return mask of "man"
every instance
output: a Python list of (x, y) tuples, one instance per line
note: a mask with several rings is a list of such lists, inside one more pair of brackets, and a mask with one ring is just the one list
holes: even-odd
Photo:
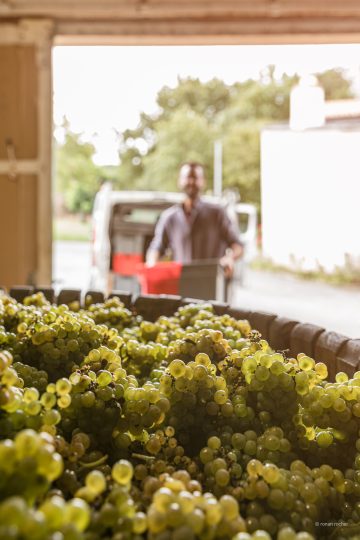
[(243, 255), (243, 247), (236, 230), (223, 208), (218, 205), (206, 202), (200, 197), (205, 185), (205, 179), (203, 167), (198, 163), (190, 162), (182, 165), (179, 175), (178, 186), (185, 194), (185, 198), (182, 204), (173, 206), (162, 213), (155, 230), (155, 234), (148, 250), (146, 260), (148, 265), (154, 265), (169, 247), (172, 252), (173, 260), (185, 263), (201, 259), (218, 259), (224, 270), (225, 276), (230, 278), (233, 274), (235, 260)]

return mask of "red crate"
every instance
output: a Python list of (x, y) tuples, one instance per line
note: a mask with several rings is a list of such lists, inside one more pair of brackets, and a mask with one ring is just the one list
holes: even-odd
[(136, 274), (139, 263), (142, 263), (143, 259), (141, 254), (126, 253), (118, 252), (113, 255), (113, 271), (122, 275), (127, 276), (132, 276)]
[(153, 266), (149, 267), (145, 265), (137, 265), (137, 274), (141, 287), (141, 292), (144, 294), (179, 294), (179, 282), (182, 268), (182, 264), (177, 262), (160, 262)]

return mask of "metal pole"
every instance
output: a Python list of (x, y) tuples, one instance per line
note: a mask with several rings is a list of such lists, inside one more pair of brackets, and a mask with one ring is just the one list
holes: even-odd
[(214, 142), (214, 169), (213, 188), (213, 192), (215, 196), (221, 197), (222, 193), (222, 141), (218, 140)]

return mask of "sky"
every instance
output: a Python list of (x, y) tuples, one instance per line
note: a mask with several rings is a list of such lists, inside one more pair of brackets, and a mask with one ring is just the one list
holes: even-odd
[[(346, 45), (291, 45), (183, 46), (60, 46), (53, 48), (54, 124), (60, 126), (63, 116), (68, 118), (72, 130), (83, 133), (84, 140), (92, 140), (97, 150), (95, 159), (98, 164), (118, 164), (116, 131), (137, 127), (141, 110), (149, 114), (157, 112), (156, 94), (165, 85), (172, 87), (176, 86), (178, 78), (196, 77), (205, 82), (216, 77), (229, 84), (249, 78), (256, 78), (261, 70), (270, 64), (276, 65), (276, 73), (305, 74), (317, 72), (336, 67), (343, 67), (354, 81), (354, 90), (360, 93), (360, 44)], [(55, 129), (55, 137), (61, 140), (61, 130)]]

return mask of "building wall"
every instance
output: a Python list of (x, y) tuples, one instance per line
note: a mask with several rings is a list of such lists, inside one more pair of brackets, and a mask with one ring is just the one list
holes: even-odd
[(349, 257), (356, 263), (360, 260), (360, 150), (360, 130), (317, 129), (300, 132), (292, 132), (288, 128), (263, 130), (261, 141), (261, 182), (263, 254), (276, 263), (303, 269), (316, 269), (321, 266), (330, 271), (336, 266), (343, 266)]

